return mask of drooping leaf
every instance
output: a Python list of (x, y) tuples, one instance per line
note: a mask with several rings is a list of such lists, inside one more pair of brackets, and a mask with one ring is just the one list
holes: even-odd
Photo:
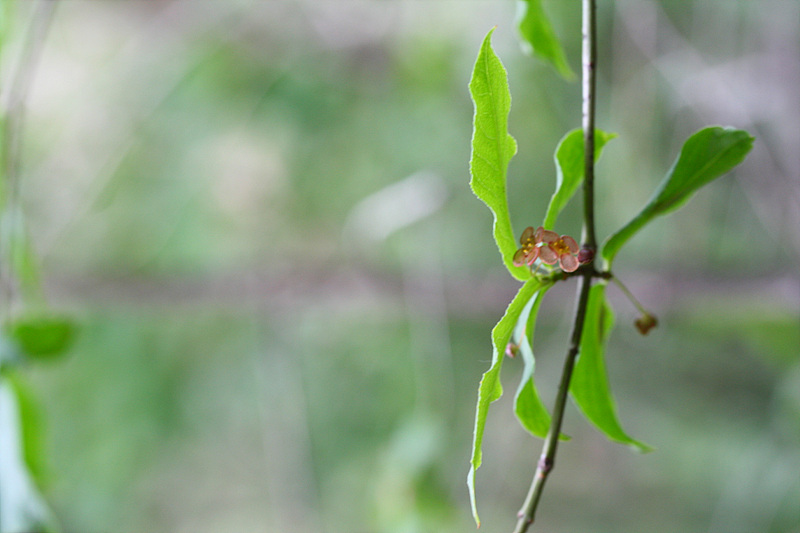
[(476, 522), (480, 526), (476, 503), (474, 481), (475, 471), (480, 467), (482, 460), (482, 443), (486, 420), (490, 404), (500, 398), (503, 392), (500, 377), (500, 373), (506, 347), (522, 312), (526, 305), (537, 291), (543, 286), (537, 278), (531, 278), (523, 284), (509, 305), (505, 313), (492, 331), (492, 343), (493, 351), (491, 367), (483, 375), (479, 386), (470, 470), (468, 476), (468, 484), (473, 514)]
[(687, 139), (677, 159), (646, 206), (629, 222), (605, 241), (601, 250), (601, 254), (606, 264), (606, 269), (610, 267), (617, 252), (632, 236), (654, 218), (672, 211), (683, 205), (698, 189), (729, 171), (741, 162), (752, 148), (754, 138), (746, 131), (720, 127), (708, 127), (697, 132)]
[(544, 295), (550, 286), (548, 285), (542, 287), (530, 300), (521, 313), (513, 336), (514, 340), (519, 346), (524, 366), (521, 381), (515, 396), (515, 413), (522, 426), (533, 435), (542, 438), (546, 436), (550, 426), (550, 415), (540, 398), (533, 377), (535, 366), (535, 361), (532, 348), (535, 320)]
[(56, 315), (45, 314), (43, 315), (33, 315), (17, 319), (8, 326), (8, 334), (15, 342), (24, 355), (34, 358), (53, 358), (66, 352), (72, 344), (76, 331), (75, 323), (67, 317)]
[(544, 11), (540, 0), (519, 0), (517, 4), (518, 8), (517, 19), (518, 29), (523, 49), (527, 54), (536, 56), (552, 65), (562, 77), (568, 80), (573, 80), (576, 76), (567, 63), (564, 51), (547, 16)]
[(489, 207), (494, 217), (493, 231), (496, 244), (509, 271), (514, 277), (522, 281), (531, 278), (530, 269), (513, 265), (513, 257), (518, 247), (511, 225), (507, 199), (506, 184), (508, 164), (516, 152), (516, 142), (507, 130), (508, 116), (511, 102), (506, 71), (491, 47), (492, 28), (486, 35), (477, 58), (469, 86), (475, 109), (474, 115), (470, 171), (471, 175), (470, 186), (475, 195)]
[[(563, 209), (576, 192), (583, 181), (585, 172), (583, 130), (579, 128), (570, 131), (562, 138), (557, 147), (554, 156), (557, 171), (556, 180), (556, 190), (552, 196), (545, 215), (543, 226), (547, 229), (553, 229), (558, 216)], [(616, 134), (596, 129), (595, 136), (594, 159), (598, 160), (606, 143), (616, 137)]]
[(613, 313), (605, 297), (606, 283), (599, 283), (591, 288), (585, 317), (585, 321), (580, 344), (579, 358), (575, 365), (570, 385), (570, 393), (585, 416), (602, 432), (611, 440), (634, 447), (643, 452), (652, 450), (649, 446), (630, 437), (624, 432), (617, 418), (615, 403), (610, 390), (604, 358), (605, 342), (614, 322)]

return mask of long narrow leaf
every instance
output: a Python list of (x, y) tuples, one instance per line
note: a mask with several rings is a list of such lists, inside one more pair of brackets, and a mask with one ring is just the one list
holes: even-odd
[(492, 28), (486, 35), (477, 58), (469, 88), (475, 106), (470, 167), (471, 178), (470, 185), (474, 194), (490, 208), (494, 217), (494, 238), (506, 266), (513, 276), (522, 281), (529, 279), (531, 275), (528, 268), (513, 266), (513, 256), (518, 247), (511, 225), (507, 202), (506, 183), (508, 164), (516, 152), (516, 142), (507, 130), (508, 116), (511, 102), (506, 71), (491, 47)]
[(486, 420), (490, 404), (500, 398), (503, 392), (500, 380), (500, 372), (506, 346), (525, 306), (542, 286), (541, 282), (535, 278), (530, 278), (520, 289), (509, 305), (504, 315), (492, 331), (492, 342), (493, 350), (492, 363), (490, 369), (484, 373), (479, 386), (471, 463), (467, 481), (469, 489), (473, 515), (477, 524), (480, 525), (475, 498), (474, 476), (482, 461), (482, 443)]
[(544, 11), (540, 0), (518, 0), (518, 28), (523, 50), (530, 55), (534, 55), (551, 64), (564, 79), (571, 80), (575, 79), (575, 74), (568, 65), (564, 51), (547, 16)]
[(604, 359), (605, 342), (614, 322), (613, 313), (606, 300), (604, 282), (591, 287), (580, 346), (579, 358), (575, 366), (570, 385), (570, 392), (583, 413), (593, 424), (611, 440), (634, 447), (643, 452), (652, 450), (649, 446), (630, 437), (624, 432), (617, 418), (615, 403), (610, 390)]
[(551, 417), (538, 394), (533, 377), (535, 368), (535, 361), (532, 347), (536, 317), (544, 295), (550, 286), (543, 287), (532, 297), (519, 318), (514, 338), (519, 345), (524, 366), (521, 381), (516, 393), (514, 409), (517, 417), (524, 429), (537, 437), (544, 438), (549, 430)]
[(614, 258), (621, 247), (637, 232), (655, 217), (668, 213), (682, 206), (698, 189), (729, 171), (741, 162), (752, 148), (754, 138), (746, 131), (720, 127), (708, 127), (697, 132), (687, 139), (677, 159), (646, 206), (629, 222), (605, 241), (601, 249), (601, 254), (606, 263), (606, 268), (610, 268)]
[[(583, 130), (579, 128), (570, 131), (562, 138), (557, 147), (554, 156), (557, 171), (556, 180), (556, 190), (552, 196), (546, 212), (544, 221), (542, 225), (547, 229), (553, 229), (557, 218), (560, 213), (577, 191), (584, 178), (585, 171), (584, 162), (584, 153)], [(598, 160), (606, 143), (618, 135), (597, 129), (595, 129), (595, 140), (594, 159)]]

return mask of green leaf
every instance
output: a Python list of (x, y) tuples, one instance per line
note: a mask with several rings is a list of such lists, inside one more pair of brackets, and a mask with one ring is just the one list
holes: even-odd
[(519, 317), (517, 327), (514, 333), (514, 340), (519, 346), (524, 366), (521, 381), (515, 397), (515, 413), (522, 426), (533, 435), (542, 438), (546, 436), (550, 426), (550, 415), (540, 398), (537, 391), (533, 377), (535, 366), (535, 361), (532, 346), (535, 322), (542, 299), (550, 285), (542, 287), (530, 300)]
[(33, 358), (52, 358), (62, 354), (68, 350), (72, 343), (76, 332), (76, 326), (71, 320), (63, 316), (51, 315), (35, 315), (15, 320), (8, 327), (9, 336), (13, 339), (24, 354)]
[(491, 403), (499, 399), (503, 393), (500, 378), (500, 373), (506, 347), (522, 312), (534, 294), (542, 288), (542, 283), (536, 278), (532, 278), (525, 282), (509, 305), (505, 313), (492, 331), (492, 337), (493, 353), (491, 367), (484, 373), (479, 386), (471, 463), (471, 467), (468, 476), (468, 484), (473, 515), (478, 526), (480, 525), (476, 503), (474, 483), (475, 471), (480, 467), (482, 460), (482, 442), (488, 410)]
[(580, 345), (579, 358), (575, 366), (570, 386), (570, 392), (583, 413), (591, 422), (611, 440), (634, 447), (643, 452), (653, 450), (649, 446), (630, 437), (624, 432), (617, 418), (615, 403), (611, 394), (604, 360), (605, 342), (613, 324), (613, 313), (606, 300), (605, 293), (606, 283), (600, 283), (591, 287)]
[(567, 63), (564, 51), (547, 16), (544, 11), (540, 0), (520, 0), (517, 2), (518, 10), (517, 19), (518, 29), (523, 49), (527, 54), (536, 56), (552, 65), (562, 77), (568, 80), (573, 80), (576, 76)]
[(606, 264), (606, 268), (610, 268), (616, 253), (632, 236), (655, 217), (668, 213), (682, 206), (698, 189), (729, 171), (741, 162), (752, 148), (754, 138), (747, 131), (718, 127), (708, 127), (697, 132), (687, 139), (677, 159), (648, 203), (639, 214), (605, 241), (601, 250), (601, 254)]
[(46, 475), (45, 468), (46, 458), (42, 430), (43, 423), (41, 413), (33, 392), (27, 384), (22, 381), (15, 372), (6, 372), (4, 376), (17, 398), (19, 414), (19, 429), (21, 433), (21, 440), (25, 465), (39, 488), (43, 487)]
[[(584, 152), (583, 130), (579, 128), (570, 131), (562, 138), (557, 147), (554, 156), (557, 171), (556, 182), (556, 190), (552, 196), (545, 215), (543, 226), (547, 229), (553, 229), (557, 218), (560, 213), (577, 191), (584, 178), (585, 169)], [(603, 149), (607, 142), (616, 137), (616, 134), (595, 129), (595, 162), (599, 159)]]
[(3, 492), (3, 507), (2, 526), (4, 531), (53, 531), (55, 527), (51, 515), (34, 483), (25, 463), (25, 451), (23, 443), (23, 431), (18, 397), (15, 390), (8, 380), (6, 375), (0, 374), (0, 411), (4, 414), (0, 418), (0, 446), (3, 452), (0, 456), (0, 487), (12, 488)]
[(475, 109), (470, 168), (471, 177), (470, 186), (475, 195), (489, 207), (494, 216), (494, 238), (506, 266), (513, 276), (522, 281), (531, 278), (530, 269), (513, 265), (513, 257), (518, 247), (511, 225), (508, 207), (506, 188), (507, 167), (516, 150), (516, 142), (507, 130), (508, 117), (511, 101), (505, 69), (491, 47), (492, 28), (486, 35), (477, 58), (469, 86)]

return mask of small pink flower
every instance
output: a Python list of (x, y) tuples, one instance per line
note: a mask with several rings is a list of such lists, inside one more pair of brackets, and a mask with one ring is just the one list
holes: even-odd
[(579, 262), (576, 256), (578, 251), (578, 246), (576, 242), (572, 237), (565, 235), (559, 237), (557, 233), (545, 230), (542, 235), (541, 241), (547, 245), (542, 246), (539, 255), (542, 261), (548, 264), (555, 264), (557, 261), (564, 272), (573, 272), (578, 268)]
[(518, 249), (513, 258), (513, 262), (514, 266), (532, 265), (539, 256), (541, 248), (537, 246), (542, 242), (542, 235), (545, 230), (541, 226), (535, 230), (529, 226), (524, 230), (520, 240), (521, 248)]
[(533, 265), (537, 258), (548, 264), (558, 263), (565, 272), (574, 272), (579, 267), (579, 261), (577, 257), (578, 249), (576, 241), (571, 237), (565, 235), (560, 237), (555, 231), (545, 230), (541, 225), (535, 230), (529, 226), (524, 230), (520, 240), (521, 247), (516, 252), (513, 258), (514, 266)]

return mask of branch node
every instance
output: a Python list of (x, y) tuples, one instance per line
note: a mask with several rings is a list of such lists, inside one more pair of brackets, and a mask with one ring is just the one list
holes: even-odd
[(554, 459), (549, 457), (545, 455), (542, 455), (539, 460), (537, 466), (540, 472), (545, 475), (551, 471), (554, 465)]

